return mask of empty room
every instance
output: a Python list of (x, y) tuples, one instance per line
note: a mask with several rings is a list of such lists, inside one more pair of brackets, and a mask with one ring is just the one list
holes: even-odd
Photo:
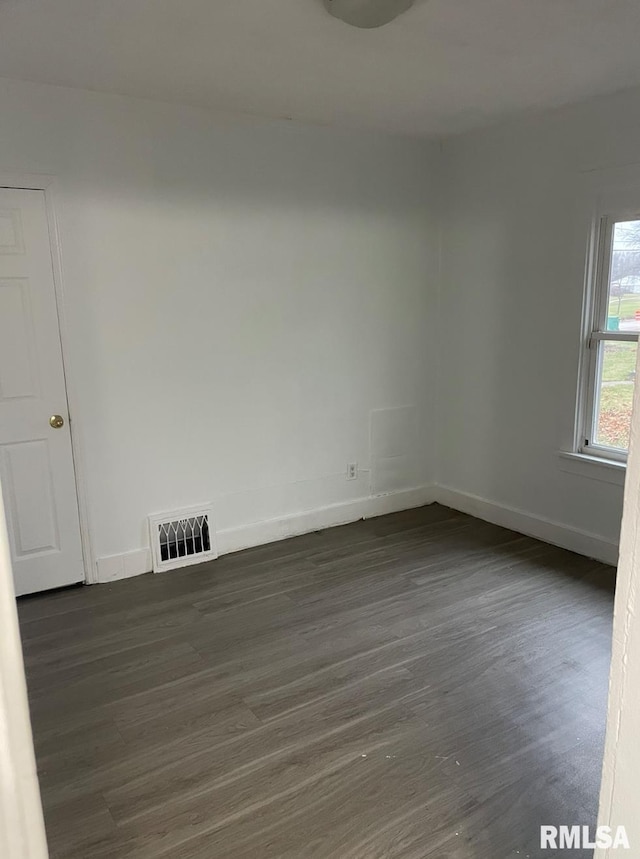
[(627, 0), (238, 0), (228, 3), (193, 0), (7, 0), (0, 5), (0, 853), (3, 859), (510, 859), (639, 856), (640, 623), (636, 610), (640, 549), (640, 415), (633, 409), (640, 307), (640, 4)]

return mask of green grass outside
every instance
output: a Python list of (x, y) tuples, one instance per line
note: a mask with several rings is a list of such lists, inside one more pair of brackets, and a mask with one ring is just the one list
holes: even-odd
[(604, 353), (602, 371), (602, 377), (603, 381), (631, 381), (635, 370), (637, 345), (636, 343), (624, 343), (620, 342), (615, 344), (606, 344), (604, 348)]
[(601, 412), (609, 412), (624, 409), (631, 409), (633, 396), (633, 383), (619, 385), (602, 388), (600, 398), (600, 408)]
[(597, 439), (598, 443), (622, 449), (628, 448), (632, 406), (637, 347), (637, 343), (609, 342), (604, 345), (602, 364), (602, 384), (600, 392), (598, 415)]
[(611, 298), (609, 302), (609, 316), (614, 317), (619, 317), (623, 319), (635, 318), (635, 312), (640, 309), (640, 296), (635, 294)]

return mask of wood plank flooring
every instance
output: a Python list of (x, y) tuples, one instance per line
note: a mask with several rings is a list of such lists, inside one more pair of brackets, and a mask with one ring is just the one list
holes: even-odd
[(538, 848), (540, 824), (595, 824), (603, 746), (615, 574), (612, 568), (435, 505), (252, 549), (182, 571), (22, 599), (19, 606), (39, 773), (52, 859), (388, 859), (498, 859), (553, 856)]

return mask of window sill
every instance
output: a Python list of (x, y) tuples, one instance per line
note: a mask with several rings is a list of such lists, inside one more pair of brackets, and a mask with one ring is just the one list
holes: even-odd
[(560, 460), (560, 469), (566, 472), (617, 485), (624, 486), (626, 474), (626, 463), (574, 452), (560, 451), (558, 455)]

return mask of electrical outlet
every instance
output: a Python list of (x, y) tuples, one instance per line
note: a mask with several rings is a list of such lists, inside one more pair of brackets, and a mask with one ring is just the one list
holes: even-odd
[(356, 480), (358, 476), (358, 463), (348, 463), (346, 471), (346, 480)]

